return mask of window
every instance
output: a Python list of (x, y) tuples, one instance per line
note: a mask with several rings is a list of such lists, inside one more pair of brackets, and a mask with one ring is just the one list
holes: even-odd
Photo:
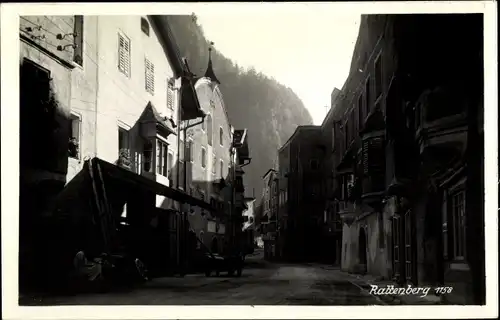
[(118, 126), (118, 164), (122, 166), (126, 167), (130, 169), (131, 167), (131, 158), (130, 149), (129, 132), (128, 130)]
[(332, 150), (336, 149), (335, 148), (335, 137), (336, 139), (335, 130), (335, 123), (334, 123), (331, 129), (331, 133), (332, 145)]
[(206, 131), (206, 123), (207, 119), (204, 119), (201, 123), (201, 129), (204, 131)]
[(224, 164), (223, 160), (220, 160), (220, 175), (223, 179), (224, 175)]
[(216, 172), (216, 167), (217, 159), (214, 153), (212, 160), (212, 174), (214, 174), (215, 176)]
[(201, 150), (201, 166), (204, 168), (206, 168), (206, 150), (207, 149), (203, 148)]
[(453, 225), (453, 251), (455, 259), (465, 259), (465, 195), (465, 191), (459, 191), (451, 196), (452, 223)]
[(83, 67), (83, 16), (81, 15), (75, 15), (74, 18), (74, 29), (73, 44), (75, 45), (73, 53), (73, 61), (79, 65)]
[(172, 79), (168, 79), (167, 82), (167, 108), (171, 110), (174, 110), (174, 80)]
[(213, 138), (212, 129), (212, 119), (211, 115), (208, 115), (207, 118), (207, 135), (208, 143), (211, 147), (212, 145), (212, 136)]
[(149, 36), (150, 32), (150, 27), (148, 22), (146, 18), (142, 17), (141, 20), (141, 28), (142, 32), (148, 36)]
[(150, 93), (152, 95), (154, 95), (154, 65), (151, 61), (146, 58), (145, 59), (145, 87), (146, 91)]
[(351, 142), (355, 137), (357, 133), (356, 130), (357, 129), (356, 122), (355, 113), (355, 109), (352, 109), (350, 114), (349, 119), (350, 124), (349, 127), (351, 131), (350, 130), (349, 138), (349, 142)]
[(118, 67), (120, 71), (128, 77), (130, 77), (130, 43), (130, 39), (124, 35), (120, 33), (118, 35)]
[(366, 118), (370, 112), (371, 97), (370, 86), (370, 79), (369, 77), (366, 81), (365, 86), (365, 109), (364, 114)]
[(375, 100), (377, 100), (380, 96), (381, 95), (383, 90), (382, 85), (383, 87), (382, 70), (381, 60), (382, 55), (380, 54), (377, 58), (375, 62)]
[(317, 159), (314, 159), (310, 160), (310, 166), (311, 170), (318, 170), (319, 166), (319, 161)]
[(347, 118), (344, 125), (344, 130), (345, 146), (345, 150), (347, 150), (350, 141), (349, 140), (349, 124)]
[(120, 151), (124, 149), (127, 150), (129, 150), (129, 131), (124, 128), (120, 127), (118, 128), (119, 134), (119, 149)]
[(80, 157), (80, 140), (81, 136), (80, 134), (81, 122), (81, 118), (77, 115), (72, 113), (70, 116), (70, 121), (69, 123), (70, 127), (69, 131), (70, 133), (69, 144), (68, 149), (69, 157), (77, 159), (81, 158)]
[(168, 158), (168, 144), (164, 142), (161, 140), (157, 139), (156, 160), (156, 173), (166, 177), (168, 173), (168, 168), (167, 164)]
[(220, 127), (219, 134), (220, 146), (221, 146), (225, 145), (223, 143), (223, 129), (224, 128)]
[(193, 160), (193, 141), (189, 139), (185, 145), (185, 151), (184, 149), (185, 155), (185, 161), (188, 162), (192, 162)]
[(182, 161), (186, 160), (184, 159), (185, 153), (185, 144), (183, 140), (180, 140), (179, 143), (179, 151), (178, 149), (179, 155), (179, 159)]
[(135, 168), (135, 173), (139, 174), (139, 175), (141, 174), (142, 162), (142, 158), (141, 153), (137, 152), (135, 152), (134, 160)]
[(173, 178), (172, 176), (174, 164), (174, 156), (172, 152), (168, 152), (168, 159), (167, 157), (168, 170), (167, 174), (168, 178), (172, 180)]
[(365, 116), (363, 110), (363, 95), (361, 94), (358, 98), (357, 106), (358, 112), (358, 125), (360, 129), (362, 129), (364, 124), (364, 118)]

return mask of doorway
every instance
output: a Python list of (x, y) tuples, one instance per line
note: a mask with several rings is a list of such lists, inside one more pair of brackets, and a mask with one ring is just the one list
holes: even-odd
[(360, 272), (366, 273), (367, 269), (367, 239), (366, 235), (365, 228), (361, 228), (360, 230), (359, 237), (359, 263), (361, 268)]
[(215, 237), (212, 239), (211, 246), (210, 248), (212, 253), (218, 253), (218, 239)]

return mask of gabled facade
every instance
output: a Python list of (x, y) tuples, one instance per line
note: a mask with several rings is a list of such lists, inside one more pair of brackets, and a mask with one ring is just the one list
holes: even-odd
[[(181, 178), (185, 175), (187, 192), (197, 198), (205, 200), (217, 208), (217, 212), (210, 213), (195, 207), (190, 212), (189, 220), (201, 241), (214, 252), (222, 252), (227, 249), (229, 240), (228, 224), (232, 203), (231, 171), (234, 164), (234, 160), (231, 155), (232, 142), (234, 130), (229, 121), (221, 92), (213, 70), (210, 55), (207, 71), (204, 77), (198, 78), (195, 83), (195, 89), (205, 117), (203, 122), (187, 121), (184, 125), (186, 135), (181, 136), (181, 145), (185, 152), (180, 158)], [(209, 54), (213, 48), (209, 48)]]

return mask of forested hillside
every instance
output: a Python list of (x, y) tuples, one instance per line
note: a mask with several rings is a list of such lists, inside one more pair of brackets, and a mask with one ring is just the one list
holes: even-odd
[[(260, 196), (262, 175), (272, 167), (277, 158), (277, 149), (291, 136), (298, 125), (312, 124), (312, 118), (297, 95), (289, 88), (266, 76), (257, 72), (253, 69), (245, 70), (232, 62), (230, 57), (226, 57), (220, 52), (213, 50), (212, 55), (214, 71), (221, 84), (221, 89), (231, 124), (236, 128), (247, 128), (249, 133), (249, 145), (252, 159), (252, 163), (245, 169), (245, 186), (247, 190), (247, 195), (251, 196), (254, 187), (256, 196)], [(187, 57), (192, 72), (199, 76), (205, 72), (207, 64), (209, 43), (205, 37), (202, 28), (198, 23), (195, 15), (168, 16), (171, 28), (183, 56)]]

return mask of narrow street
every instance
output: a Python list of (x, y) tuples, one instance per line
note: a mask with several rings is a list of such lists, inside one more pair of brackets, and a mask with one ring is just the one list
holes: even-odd
[(202, 275), (189, 275), (183, 278), (165, 278), (155, 279), (140, 287), (124, 292), (119, 292), (96, 294), (83, 294), (75, 296), (53, 297), (20, 302), (29, 305), (376, 305), (381, 304), (377, 299), (350, 282), (348, 277), (337, 270), (328, 270), (321, 267), (302, 264), (271, 264), (250, 260), (249, 266), (240, 278), (228, 277), (224, 274), (219, 277), (206, 277)]

